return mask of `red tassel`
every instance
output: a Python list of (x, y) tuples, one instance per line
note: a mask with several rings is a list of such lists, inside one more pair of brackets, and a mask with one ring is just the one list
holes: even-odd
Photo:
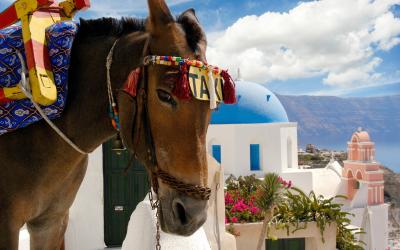
[(185, 100), (189, 100), (191, 99), (189, 83), (188, 76), (188, 66), (185, 64), (184, 64), (180, 66), (180, 77), (173, 90), (173, 94), (180, 99)]
[(136, 97), (137, 93), (137, 86), (140, 79), (140, 75), (141, 69), (139, 68), (135, 68), (137, 69), (132, 70), (129, 75), (124, 85), (123, 90), (133, 97)]
[(224, 79), (223, 94), (223, 99), (225, 104), (232, 104), (236, 103), (236, 101), (235, 84), (233, 80), (229, 74), (226, 70), (222, 70), (221, 73), (222, 78)]

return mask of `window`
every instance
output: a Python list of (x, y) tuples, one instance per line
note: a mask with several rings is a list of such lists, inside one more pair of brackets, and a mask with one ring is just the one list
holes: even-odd
[(221, 145), (212, 145), (212, 155), (220, 164), (221, 162)]
[(255, 171), (260, 170), (260, 145), (258, 144), (251, 144), (250, 147), (250, 167), (251, 171)]

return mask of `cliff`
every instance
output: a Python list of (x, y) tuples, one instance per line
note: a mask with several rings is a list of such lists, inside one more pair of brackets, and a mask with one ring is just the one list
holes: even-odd
[(381, 97), (351, 98), (346, 98), (327, 96), (290, 96), (278, 95), (279, 98), (286, 110), (290, 121), (298, 122), (299, 144), (312, 143), (318, 145), (331, 145), (340, 143), (344, 145), (351, 135), (358, 127), (362, 127), (368, 132), (375, 142), (395, 143), (400, 141), (400, 100), (400, 95)]
[(390, 233), (389, 238), (396, 239), (400, 239), (400, 187), (399, 189), (400, 183), (400, 173), (395, 173), (391, 170), (387, 168), (383, 168), (384, 172), (384, 178), (385, 182), (384, 187), (385, 202), (392, 204), (389, 209), (389, 229)]

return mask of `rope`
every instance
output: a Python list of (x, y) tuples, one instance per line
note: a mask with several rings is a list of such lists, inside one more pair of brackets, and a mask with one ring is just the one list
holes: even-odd
[(119, 39), (117, 39), (113, 44), (107, 56), (106, 60), (107, 78), (107, 86), (109, 99), (110, 105), (111, 107), (114, 102), (115, 104), (114, 98), (112, 93), (111, 76), (110, 77), (111, 73), (110, 72), (113, 59), (113, 55), (114, 49)]
[(119, 117), (116, 103), (114, 99), (112, 88), (111, 77), (111, 67), (113, 60), (113, 55), (114, 49), (119, 39), (116, 39), (111, 48), (108, 54), (106, 59), (107, 89), (109, 102), (110, 108), (110, 112), (112, 116), (111, 119), (112, 119), (114, 128), (119, 132), (120, 128)]
[(158, 169), (156, 173), (153, 173), (153, 178), (159, 178), (163, 181), (162, 182), (168, 185), (178, 191), (194, 198), (202, 200), (209, 200), (210, 194), (211, 194), (211, 190), (210, 188), (197, 185), (189, 184), (183, 182), (177, 179), (166, 172), (160, 169)]
[(30, 87), (26, 79), (26, 72), (25, 62), (23, 58), (23, 57), (19, 51), (17, 51), (17, 54), (21, 63), (21, 82), (19, 86), (21, 90), (24, 94), (32, 103), (36, 109), (42, 117), (55, 132), (66, 142), (79, 153), (84, 155), (88, 154), (88, 153), (82, 150), (63, 133), (48, 117), (41, 107), (33, 100), (33, 97), (30, 92)]

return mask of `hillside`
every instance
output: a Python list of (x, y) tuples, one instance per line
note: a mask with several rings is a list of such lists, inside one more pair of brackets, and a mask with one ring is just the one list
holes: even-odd
[(368, 132), (375, 142), (398, 143), (400, 139), (400, 100), (400, 95), (381, 97), (355, 98), (346, 98), (326, 96), (288, 96), (280, 95), (278, 96), (286, 110), (290, 121), (298, 122), (298, 132), (300, 145), (307, 143), (311, 143), (319, 145), (329, 145), (346, 142), (354, 131), (359, 127), (363, 127)]
[(348, 90), (342, 93), (340, 96), (345, 97), (370, 97), (375, 96), (373, 97), (384, 96), (399, 95), (400, 93), (400, 83), (394, 83), (390, 84), (373, 86), (369, 86), (358, 88)]
[(387, 168), (383, 168), (384, 172), (384, 178), (385, 182), (384, 187), (385, 202), (392, 204), (389, 209), (389, 213), (388, 215), (390, 224), (389, 225), (389, 229), (390, 233), (389, 237), (393, 239), (400, 239), (400, 188), (399, 190), (400, 182), (400, 174), (395, 173), (391, 170)]

